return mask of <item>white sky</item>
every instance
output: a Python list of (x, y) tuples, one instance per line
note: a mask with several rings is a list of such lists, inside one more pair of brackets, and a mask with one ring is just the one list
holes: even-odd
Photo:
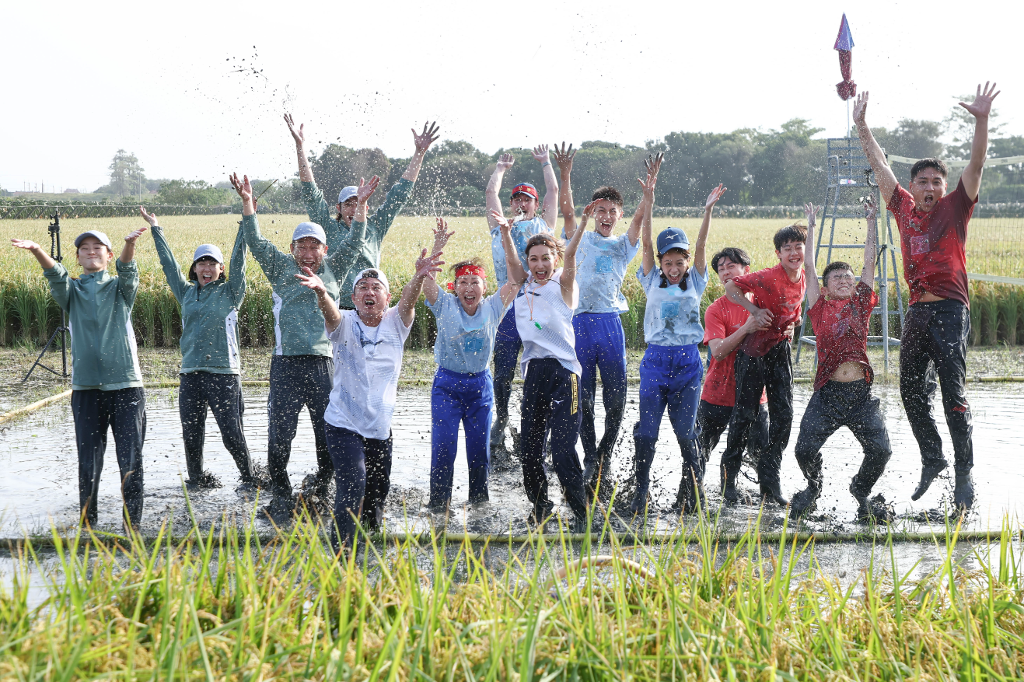
[[(280, 116), (288, 109), (305, 125), (314, 150), (333, 140), (352, 147), (379, 146), (391, 157), (411, 154), (411, 125), (437, 118), (444, 139), (466, 139), (488, 153), (502, 147), (595, 139), (638, 145), (674, 130), (726, 132), (742, 127), (774, 128), (794, 117), (808, 118), (828, 136), (844, 135), (847, 109), (834, 90), (841, 78), (833, 45), (843, 11), (847, 11), (854, 39), (853, 76), (860, 89), (871, 90), (870, 124), (892, 126), (899, 118), (943, 119), (957, 94), (973, 92), (979, 80), (997, 80), (1004, 92), (996, 102), (1008, 134), (1023, 134), (1018, 22), (1008, 4), (996, 12), (963, 2), (659, 2), (452, 2), (433, 4), (402, 1), (342, 2), (165, 3), (7, 2), (0, 50), (5, 96), (0, 112), (0, 186), (15, 192), (26, 182), (90, 191), (107, 182), (106, 169), (118, 147), (136, 153), (149, 177), (223, 180), (232, 169), (262, 178), (287, 177), (295, 172), (294, 147)], [(255, 65), (262, 75), (232, 72)]]

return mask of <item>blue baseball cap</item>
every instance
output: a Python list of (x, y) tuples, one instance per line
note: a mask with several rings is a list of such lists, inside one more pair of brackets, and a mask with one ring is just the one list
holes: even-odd
[(294, 229), (292, 240), (294, 242), (306, 237), (311, 237), (316, 239), (323, 244), (327, 244), (325, 231), (320, 225), (312, 222), (302, 222)]
[(218, 247), (212, 244), (203, 244), (198, 247), (194, 253), (193, 264), (203, 258), (208, 257), (216, 261), (217, 263), (224, 264), (223, 254)]
[(96, 239), (106, 246), (108, 250), (112, 250), (112, 243), (106, 234), (97, 230), (91, 230), (81, 234), (75, 239), (74, 244), (76, 248), (80, 247), (81, 242), (87, 237), (92, 237)]
[(690, 247), (690, 243), (685, 233), (681, 228), (669, 227), (659, 234), (657, 240), (657, 245), (658, 255), (661, 255), (674, 248), (676, 248), (688, 251)]

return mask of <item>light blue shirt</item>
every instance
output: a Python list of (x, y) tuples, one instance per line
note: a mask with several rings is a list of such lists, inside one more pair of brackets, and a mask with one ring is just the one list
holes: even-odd
[(434, 347), (435, 360), (440, 367), (456, 373), (476, 373), (485, 371), (491, 359), (498, 327), (508, 307), (503, 305), (500, 295), (496, 293), (480, 302), (475, 314), (471, 316), (466, 313), (455, 295), (441, 291), (432, 306), (427, 300), (426, 305), (435, 315), (437, 327), (437, 336)]
[(621, 291), (621, 286), (626, 274), (626, 269), (638, 251), (639, 237), (636, 244), (631, 244), (626, 233), (617, 237), (605, 237), (595, 231), (588, 231), (582, 238), (577, 254), (577, 279), (580, 289), (580, 304), (575, 313), (622, 313), (628, 311), (628, 304)]
[[(527, 260), (525, 250), (528, 240), (534, 235), (551, 231), (542, 217), (538, 216), (530, 220), (526, 220), (513, 223), (511, 231), (512, 242), (516, 247), (523, 267), (528, 270), (526, 264)], [(506, 258), (502, 242), (500, 228), (495, 227), (490, 230), (492, 241), (492, 254), (497, 282), (499, 288), (507, 282), (507, 269)]]
[(685, 291), (677, 285), (671, 285), (661, 288), (661, 269), (654, 266), (648, 276), (644, 277), (642, 265), (637, 271), (637, 277), (645, 291), (647, 297), (644, 321), (645, 340), (649, 344), (664, 346), (681, 346), (698, 344), (702, 341), (704, 333), (700, 318), (700, 302), (707, 283), (707, 271), (703, 276), (693, 267), (689, 267), (687, 275), (688, 285)]

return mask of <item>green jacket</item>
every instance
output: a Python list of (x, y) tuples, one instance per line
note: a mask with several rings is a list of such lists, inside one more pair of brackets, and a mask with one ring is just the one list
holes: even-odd
[[(331, 347), (326, 335), (325, 323), (314, 292), (301, 284), (295, 276), (301, 272), (291, 253), (281, 251), (261, 234), (256, 215), (242, 217), (242, 230), (246, 243), (263, 270), (273, 289), (273, 311), (275, 323), (275, 354), (288, 356), (305, 355), (331, 356)], [(340, 290), (340, 282), (344, 280), (353, 264), (366, 230), (366, 222), (353, 222), (350, 233), (334, 247), (329, 247), (327, 256), (316, 274), (323, 280), (329, 295), (337, 300)]]
[(241, 230), (239, 230), (229, 262), (231, 268), (229, 280), (222, 275), (220, 279), (202, 287), (196, 282), (187, 280), (175, 258), (160, 226), (156, 225), (152, 229), (156, 250), (172, 293), (181, 307), (182, 333), (180, 344), (182, 355), (181, 374), (202, 371), (217, 374), (240, 374), (240, 359), (237, 329), (237, 315), (244, 298), (246, 283), (246, 244)]
[[(351, 297), (355, 278), (364, 268), (379, 267), (381, 244), (393, 221), (408, 199), (414, 185), (412, 181), (400, 179), (388, 192), (380, 206), (367, 221), (365, 236), (358, 248), (353, 266), (346, 277), (342, 278), (340, 305), (345, 308), (352, 308)], [(341, 221), (332, 216), (332, 209), (324, 199), (323, 194), (314, 182), (301, 182), (302, 195), (310, 220), (320, 225), (325, 231), (328, 240), (329, 254), (336, 250), (336, 246), (351, 234), (351, 230)]]
[(111, 277), (106, 270), (96, 273), (84, 274), (76, 280), (70, 277), (65, 267), (59, 263), (44, 272), (55, 300), (68, 315), (68, 325), (71, 332), (72, 390), (88, 390), (95, 389), (110, 391), (143, 386), (131, 314), (139, 284), (139, 272), (135, 261), (125, 264), (116, 258), (115, 263), (118, 276)]

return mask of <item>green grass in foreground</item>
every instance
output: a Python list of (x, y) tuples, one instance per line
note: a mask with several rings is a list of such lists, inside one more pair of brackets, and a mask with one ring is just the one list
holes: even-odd
[[(113, 543), (84, 535), (66, 540), (56, 537), (58, 564), (48, 574), (48, 599), (36, 609), (28, 606), (29, 565), (42, 562), (29, 544), (19, 556), (13, 589), (0, 595), (0, 679), (219, 679), (558, 680), (621, 679), (840, 680), (934, 679), (1011, 680), (1024, 675), (1024, 610), (1021, 606), (1021, 550), (1007, 521), (991, 556), (977, 554), (982, 569), (968, 574), (952, 560), (957, 530), (947, 529), (945, 563), (931, 575), (913, 583), (895, 564), (891, 546), (875, 550), (876, 560), (892, 573), (868, 565), (857, 583), (845, 588), (816, 568), (813, 545), (784, 540), (770, 545), (752, 531), (729, 547), (719, 547), (708, 524), (659, 546), (622, 547), (612, 538), (600, 558), (589, 541), (580, 546), (538, 538), (508, 552), (508, 561), (496, 569), (493, 555), (503, 548), (464, 544), (447, 547), (436, 536), (420, 547), (407, 540), (368, 548), (364, 555), (339, 562), (326, 550), (316, 526), (305, 520), (273, 542), (263, 544), (247, 529), (195, 533), (176, 543), (163, 535), (147, 546), (140, 540)], [(809, 573), (794, 570), (799, 555), (811, 558)]]

